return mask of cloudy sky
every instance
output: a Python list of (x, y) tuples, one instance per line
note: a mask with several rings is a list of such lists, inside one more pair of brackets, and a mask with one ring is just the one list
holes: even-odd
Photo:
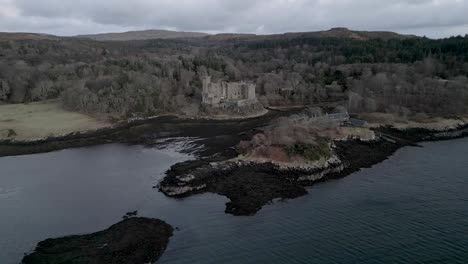
[(328, 29), (334, 27), (346, 27), (358, 30), (385, 30), (422, 35), (434, 38), (468, 34), (468, 0), (0, 0), (0, 31), (40, 32), (66, 36), (79, 34), (147, 29), (163, 29), (207, 32), (211, 33), (226, 32), (256, 33), (260, 34), (299, 31), (312, 31)]

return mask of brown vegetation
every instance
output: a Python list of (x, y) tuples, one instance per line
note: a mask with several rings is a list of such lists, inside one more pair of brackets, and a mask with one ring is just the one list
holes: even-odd
[(305, 162), (316, 161), (322, 159), (328, 159), (331, 154), (330, 144), (332, 139), (339, 137), (340, 131), (336, 122), (328, 119), (302, 119), (296, 120), (292, 118), (280, 118), (275, 121), (261, 133), (255, 134), (250, 141), (242, 141), (238, 146), (239, 151), (246, 157), (250, 159), (262, 159), (279, 162)]

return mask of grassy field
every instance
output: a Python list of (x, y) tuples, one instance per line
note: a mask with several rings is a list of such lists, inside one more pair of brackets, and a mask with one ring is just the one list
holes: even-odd
[(46, 138), (50, 136), (58, 136), (80, 131), (96, 130), (110, 125), (108, 122), (83, 114), (64, 110), (57, 101), (45, 101), (27, 104), (14, 104), (0, 105), (0, 139), (30, 140), (34, 140)]

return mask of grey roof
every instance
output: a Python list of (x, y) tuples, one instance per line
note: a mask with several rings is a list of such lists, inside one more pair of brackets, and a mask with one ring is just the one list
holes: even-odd
[(327, 117), (331, 119), (349, 119), (350, 117), (348, 113), (336, 113), (334, 114), (328, 114)]
[(363, 120), (352, 118), (350, 118), (349, 121), (353, 127), (354, 126), (359, 127), (363, 127), (367, 125), (367, 122)]

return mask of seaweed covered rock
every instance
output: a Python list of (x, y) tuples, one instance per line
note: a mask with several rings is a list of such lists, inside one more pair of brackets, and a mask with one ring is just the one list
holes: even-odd
[(33, 253), (24, 257), (22, 261), (23, 264), (56, 264), (60, 263), (75, 264), (124, 264), (151, 263), (157, 261), (161, 256), (165, 250), (170, 238), (173, 233), (173, 228), (168, 224), (158, 219), (138, 218), (129, 218), (118, 223), (103, 231), (84, 235), (77, 235), (45, 240), (39, 243)]
[(299, 167), (283, 168), (277, 164), (269, 162), (231, 161), (211, 162), (204, 160), (189, 161), (174, 165), (167, 173), (166, 177), (159, 183), (159, 190), (169, 197), (184, 197), (197, 193), (208, 192), (220, 194), (230, 199), (226, 206), (225, 212), (234, 215), (254, 215), (266, 204), (276, 199), (293, 199), (308, 193), (304, 187), (323, 178), (329, 173), (340, 172), (344, 167), (339, 159), (331, 159), (327, 165), (319, 168), (305, 167)]

